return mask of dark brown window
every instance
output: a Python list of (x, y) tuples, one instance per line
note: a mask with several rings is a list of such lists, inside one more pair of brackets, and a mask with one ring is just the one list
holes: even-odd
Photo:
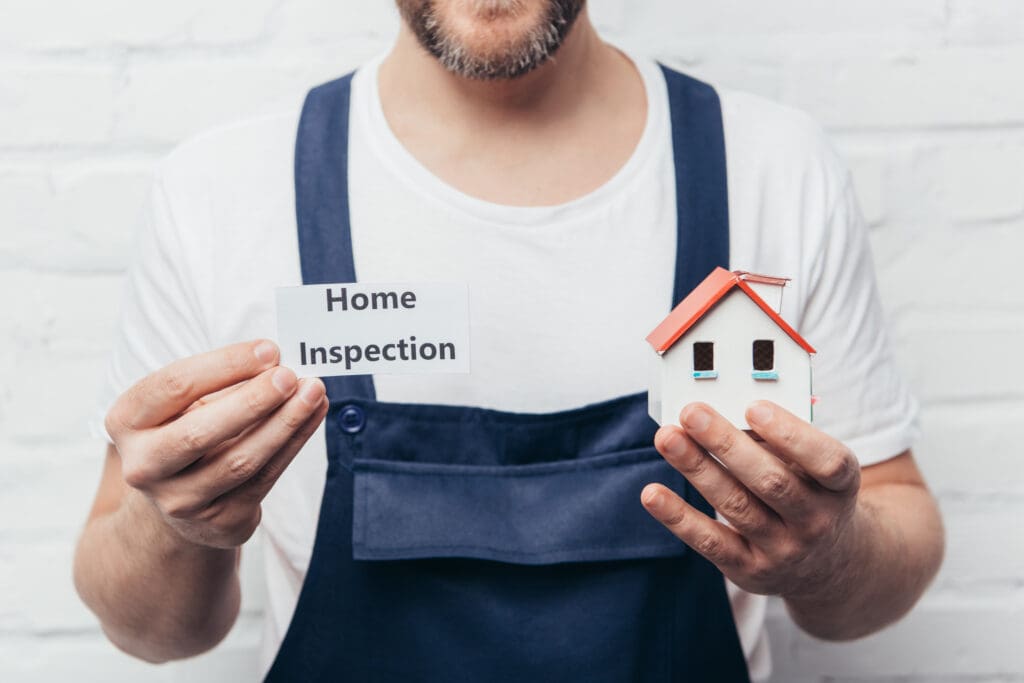
[(693, 346), (693, 368), (695, 372), (714, 371), (714, 344), (709, 342), (696, 342)]
[(757, 340), (753, 342), (753, 369), (756, 371), (772, 371), (774, 368), (774, 344), (773, 340)]

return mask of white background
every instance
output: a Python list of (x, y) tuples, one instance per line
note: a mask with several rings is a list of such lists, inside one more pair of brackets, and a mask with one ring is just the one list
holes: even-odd
[[(1024, 454), (1019, 444), (1024, 420), (1024, 284), (1024, 3), (1017, 0), (644, 0), (593, 0), (593, 15), (607, 38), (707, 77), (802, 107), (826, 125), (851, 166), (870, 225), (886, 309), (902, 367), (923, 403), (925, 437), (916, 450), (946, 514), (950, 550), (943, 573), (918, 610), (904, 624), (853, 645), (821, 645), (795, 632), (777, 603), (770, 617), (778, 682), (937, 681), (984, 683), (1024, 681)], [(397, 22), (390, 0), (0, 0), (0, 623), (0, 681), (224, 681), (251, 677), (262, 604), (259, 568), (247, 562), (244, 612), (233, 634), (213, 653), (189, 662), (151, 668), (114, 651), (76, 598), (70, 580), (72, 549), (98, 476), (103, 445), (88, 439), (85, 426), (112, 334), (120, 280), (152, 163), (179, 141), (204, 128), (294, 100), (311, 85), (345, 71), (388, 46)]]

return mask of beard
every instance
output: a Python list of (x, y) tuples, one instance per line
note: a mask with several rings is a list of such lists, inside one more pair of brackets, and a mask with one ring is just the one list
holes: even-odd
[[(512, 34), (485, 41), (485, 45), (475, 45), (471, 39), (476, 36), (461, 34), (437, 7), (439, 0), (396, 0), (402, 17), (417, 38), (422, 47), (437, 59), (447, 71), (463, 77), (478, 80), (514, 79), (534, 70), (551, 58), (563, 43), (586, 0), (545, 0), (542, 15), (532, 24)], [(523, 16), (529, 8), (529, 0), (460, 0), (482, 24), (502, 18), (513, 18)]]

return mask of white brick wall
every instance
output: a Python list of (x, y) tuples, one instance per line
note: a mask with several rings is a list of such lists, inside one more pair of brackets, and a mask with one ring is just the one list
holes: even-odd
[[(639, 52), (652, 53), (700, 75), (804, 107), (827, 126), (851, 165), (872, 230), (881, 283), (899, 358), (924, 406), (925, 438), (916, 450), (940, 498), (949, 528), (949, 559), (935, 587), (910, 619), (879, 635), (851, 645), (821, 645), (795, 631), (777, 603), (770, 614), (778, 682), (1024, 681), (1024, 454), (1019, 447), (1024, 411), (1024, 291), (1018, 270), (1024, 249), (1024, 4), (1017, 0), (778, 0), (658, 1), (593, 0), (592, 13), (607, 38)], [(233, 634), (212, 654), (187, 662), (154, 668), (129, 659), (107, 644), (71, 587), (69, 558), (97, 478), (102, 446), (88, 439), (84, 425), (111, 337), (120, 278), (150, 166), (179, 140), (211, 125), (259, 111), (386, 48), (397, 24), (390, 0), (245, 0), (150, 2), (122, 0), (0, 0), (0, 496), (0, 681), (218, 681), (251, 679), (261, 611), (259, 568), (247, 562), (245, 612)]]

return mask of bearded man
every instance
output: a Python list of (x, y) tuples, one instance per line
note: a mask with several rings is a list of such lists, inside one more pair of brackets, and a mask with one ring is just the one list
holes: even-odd
[[(745, 681), (770, 675), (764, 630), (765, 596), (780, 595), (798, 625), (818, 638), (849, 639), (870, 633), (906, 614), (935, 574), (944, 549), (940, 516), (909, 451), (916, 434), (916, 405), (893, 367), (865, 233), (847, 171), (813, 124), (797, 111), (705, 83), (601, 42), (581, 0), (398, 0), (403, 27), (391, 52), (309, 93), (302, 108), (217, 129), (182, 145), (160, 165), (97, 422), (109, 440), (102, 480), (76, 555), (75, 584), (117, 647), (152, 663), (196, 655), (220, 642), (239, 614), (239, 549), (261, 525), (268, 600), (261, 670), (272, 681)], [(659, 428), (646, 416), (647, 333), (717, 265), (790, 277), (785, 317), (817, 346), (815, 389), (823, 399), (812, 425), (766, 401), (749, 406), (746, 425), (730, 425), (709, 404), (691, 403), (674, 424)], [(471, 294), (472, 374), (302, 378), (278, 362), (271, 291), (281, 285), (357, 282), (463, 282)]]

